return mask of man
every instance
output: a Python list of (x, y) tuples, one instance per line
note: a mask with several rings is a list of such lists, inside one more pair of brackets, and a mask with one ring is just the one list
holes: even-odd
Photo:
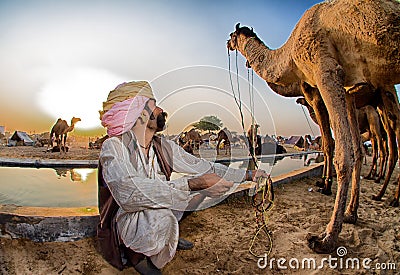
[[(203, 201), (219, 198), (232, 188), (234, 182), (241, 182), (246, 178), (253, 181), (262, 176), (269, 176), (263, 171), (248, 171), (234, 169), (198, 158), (187, 153), (180, 146), (169, 140), (157, 138), (155, 134), (165, 128), (166, 113), (157, 105), (149, 83), (145, 81), (139, 81), (120, 84), (114, 90), (109, 93), (107, 101), (103, 103), (103, 110), (100, 114), (103, 126), (107, 128), (107, 134), (111, 137), (103, 143), (99, 160), (101, 176), (119, 207), (116, 217), (118, 237), (129, 250), (126, 254), (137, 271), (142, 274), (161, 274), (160, 269), (174, 257), (177, 248), (189, 249), (194, 245), (188, 241), (179, 238), (179, 228), (178, 223), (184, 212), (196, 210)], [(172, 180), (170, 179), (171, 171), (191, 175)]]

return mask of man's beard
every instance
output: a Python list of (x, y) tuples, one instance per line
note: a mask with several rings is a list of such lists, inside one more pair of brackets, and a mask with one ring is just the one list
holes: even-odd
[(166, 120), (167, 114), (166, 112), (164, 112), (160, 113), (157, 117), (157, 130), (156, 130), (157, 132), (162, 131), (165, 129)]

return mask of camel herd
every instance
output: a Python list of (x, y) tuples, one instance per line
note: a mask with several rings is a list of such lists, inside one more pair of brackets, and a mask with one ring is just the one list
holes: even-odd
[[(232, 152), (231, 150), (232, 146), (240, 144), (243, 147), (248, 148), (250, 155), (256, 155), (258, 156), (262, 154), (262, 137), (257, 133), (258, 131), (259, 125), (255, 124), (250, 126), (246, 134), (238, 136), (225, 127), (214, 134), (212, 133), (207, 135), (207, 137), (202, 137), (199, 132), (199, 131), (193, 128), (189, 131), (185, 131), (179, 134), (177, 138), (177, 142), (183, 149), (191, 154), (195, 154), (195, 150), (198, 150), (200, 145), (207, 141), (207, 142), (214, 141), (217, 155), (231, 156)], [(274, 151), (267, 154), (278, 154), (286, 152), (283, 146), (279, 145), (277, 141), (267, 136), (264, 141), (270, 143), (276, 147)]]
[[(198, 150), (200, 145), (204, 143), (204, 141), (200, 134), (197, 130), (193, 128), (189, 131), (185, 131), (178, 135), (178, 144), (186, 151), (194, 155), (194, 150)], [(230, 131), (226, 127), (222, 129), (216, 134), (209, 134), (207, 138), (209, 142), (210, 141), (216, 141), (216, 147), (217, 155), (221, 155), (220, 149), (225, 149), (225, 155), (231, 155), (231, 143), (234, 139)]]
[[(321, 131), (325, 163), (324, 175), (326, 192), (332, 182), (333, 159), (337, 177), (337, 192), (332, 216), (324, 232), (319, 235), (309, 235), (307, 239), (310, 248), (319, 253), (330, 253), (335, 249), (343, 222), (356, 223), (360, 189), (360, 174), (362, 158), (361, 138), (356, 110), (369, 105), (377, 110), (387, 135), (388, 153), (388, 166), (386, 178), (392, 173), (398, 158), (397, 144), (400, 137), (400, 112), (398, 99), (394, 86), (400, 83), (400, 30), (398, 26), (400, 19), (400, 2), (393, 0), (337, 0), (320, 3), (306, 11), (283, 46), (275, 50), (269, 49), (251, 29), (237, 25), (235, 31), (231, 33), (227, 45), (229, 50), (238, 50), (247, 60), (247, 65), (263, 78), (274, 92), (287, 97), (303, 97), (312, 108)], [(398, 206), (400, 187), (400, 179), (398, 179), (398, 189), (391, 205)], [(375, 199), (381, 199), (388, 183), (386, 179), (382, 189)], [(346, 204), (350, 182), (352, 183), (350, 200), (346, 209)], [(335, 138), (332, 138), (331, 127)]]

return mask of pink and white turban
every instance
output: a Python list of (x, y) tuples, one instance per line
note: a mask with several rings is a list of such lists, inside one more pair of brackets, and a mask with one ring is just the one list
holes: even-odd
[(103, 110), (99, 111), (102, 125), (107, 128), (107, 134), (110, 136), (117, 136), (129, 131), (133, 126), (144, 109), (145, 105), (149, 99), (155, 99), (150, 84), (146, 81), (132, 81), (120, 84), (113, 90), (109, 94), (106, 101), (103, 104)]
[(145, 96), (139, 96), (139, 95), (132, 98), (114, 104), (102, 117), (102, 125), (107, 128), (107, 133), (110, 137), (115, 136), (121, 135), (129, 131), (134, 125), (141, 114), (149, 98)]

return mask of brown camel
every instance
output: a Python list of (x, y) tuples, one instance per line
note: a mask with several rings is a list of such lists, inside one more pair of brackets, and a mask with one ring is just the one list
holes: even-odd
[[(371, 140), (373, 151), (373, 157), (370, 171), (365, 178), (368, 179), (372, 179), (376, 177), (377, 163), (378, 153), (379, 151), (380, 166), (379, 164), (380, 170), (375, 181), (378, 183), (384, 177), (385, 165), (387, 161), (387, 151), (385, 142), (386, 138), (386, 134), (383, 128), (379, 115), (377, 111), (372, 105), (367, 105), (357, 110), (358, 118), (357, 116), (360, 132), (362, 136), (367, 132), (368, 140)], [(313, 109), (304, 98), (298, 98), (295, 102), (302, 105), (307, 108), (313, 121), (318, 124), (316, 118), (315, 113)], [(323, 183), (317, 181), (317, 186), (324, 188), (329, 191), (331, 186), (323, 186)]]
[[(381, 97), (378, 106), (378, 111), (381, 117), (381, 119), (387, 135), (388, 149), (389, 154), (388, 159), (388, 168), (382, 188), (378, 194), (372, 197), (375, 200), (381, 200), (385, 192), (398, 159), (398, 149), (399, 149), (398, 145), (400, 141), (400, 109), (398, 97), (395, 89), (392, 85), (392, 87), (387, 87), (387, 89), (380, 89), (379, 92)], [(391, 206), (397, 207), (399, 206), (400, 190), (400, 175), (397, 180), (397, 189), (394, 198), (390, 203)]]
[[(387, 141), (386, 133), (381, 122), (379, 115), (377, 111), (374, 107), (368, 105), (358, 110), (358, 121), (360, 129), (360, 134), (368, 133), (372, 146), (372, 162), (370, 170), (365, 177), (367, 179), (373, 179), (377, 177), (374, 182), (379, 183), (384, 176), (385, 170), (385, 165), (387, 161), (387, 152), (386, 139)], [(377, 172), (378, 163), (376, 163), (379, 155), (379, 172)]]
[[(375, 195), (371, 198), (374, 200), (380, 201), (385, 193), (385, 192), (398, 159), (399, 142), (400, 132), (400, 110), (398, 97), (394, 87), (386, 87), (375, 90), (371, 85), (361, 85), (350, 90), (353, 97), (357, 104), (356, 106), (359, 110), (364, 106), (373, 105), (371, 106), (376, 107), (380, 116), (380, 121), (383, 125), (384, 131), (381, 130), (382, 135), (386, 137), (387, 144), (383, 144), (382, 152), (386, 152), (387, 157), (383, 156), (384, 160), (382, 165), (382, 160), (380, 161), (383, 169), (381, 177), (385, 177), (384, 182), (380, 191), (377, 195)], [(400, 193), (400, 176), (398, 179), (398, 187), (393, 199), (390, 203), (391, 206), (398, 207), (399, 205)], [(312, 108), (308, 105), (305, 105), (309, 110), (311, 117), (315, 119)], [(374, 129), (376, 136), (381, 136), (377, 127)], [(325, 190), (330, 190), (330, 185), (325, 183)], [(304, 100), (298, 98), (297, 102), (301, 104), (301, 101), (306, 104)], [(328, 158), (333, 158), (332, 154), (328, 153)], [(332, 165), (326, 165), (329, 169)], [(387, 167), (387, 173), (384, 175), (386, 169)], [(379, 177), (376, 181), (380, 180)]]
[(255, 152), (255, 155), (261, 155), (261, 138), (258, 134), (258, 130), (260, 126), (257, 124), (252, 124), (247, 132), (247, 139), (248, 139), (250, 155), (253, 155)]
[[(291, 86), (306, 92), (306, 88), (322, 98), (322, 102), (326, 107), (335, 137), (335, 164), (338, 188), (333, 213), (324, 233), (318, 236), (307, 236), (310, 248), (319, 253), (330, 253), (335, 249), (343, 221), (355, 223), (357, 219), (357, 211), (359, 200), (359, 183), (362, 157), (360, 136), (357, 121), (355, 100), (350, 94), (356, 86), (364, 85), (387, 91), (386, 87), (400, 83), (400, 56), (398, 50), (400, 46), (400, 32), (398, 25), (400, 18), (400, 3), (393, 0), (337, 0), (317, 4), (305, 12), (285, 44), (280, 49), (270, 50), (249, 28), (237, 26), (236, 31), (232, 33), (228, 45), (229, 50), (239, 50), (246, 58), (249, 66), (270, 85), (272, 89), (279, 93), (279, 87), (284, 87), (286, 96), (293, 96), (288, 90)], [(352, 179), (352, 190), (349, 204), (346, 210), (347, 190)]]
[(195, 153), (194, 152), (194, 149), (199, 149), (199, 147), (203, 142), (201, 136), (197, 130), (193, 129), (189, 130), (191, 131), (187, 131), (180, 134), (179, 139), (179, 145), (184, 148), (184, 150), (191, 154)]
[(66, 121), (59, 118), (52, 128), (50, 134), (50, 138), (49, 142), (52, 148), (53, 146), (53, 135), (55, 139), (55, 140), (57, 144), (58, 148), (60, 148), (60, 152), (64, 150), (65, 152), (66, 145), (66, 141), (68, 132), (74, 131), (74, 127), (77, 122), (82, 121), (80, 120), (82, 119), (73, 117), (71, 120), (71, 124), (70, 127)]
[(225, 150), (225, 155), (227, 155), (229, 151), (229, 156), (231, 153), (231, 145), (232, 135), (230, 131), (225, 127), (223, 129), (218, 132), (217, 139), (217, 146), (216, 144), (217, 151), (217, 155), (221, 154), (220, 153), (220, 150), (219, 152), (221, 142), (223, 141), (224, 146)]

